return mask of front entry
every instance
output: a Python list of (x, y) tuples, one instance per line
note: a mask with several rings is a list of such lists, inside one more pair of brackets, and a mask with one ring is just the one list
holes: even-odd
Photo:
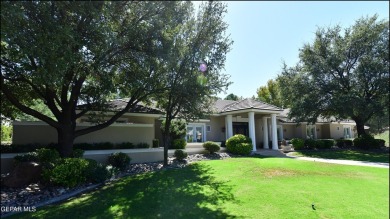
[(190, 143), (191, 142), (203, 142), (204, 135), (204, 131), (203, 127), (205, 126), (201, 125), (197, 125), (193, 124), (195, 125), (189, 125), (187, 126), (186, 141)]
[(247, 136), (249, 136), (249, 130), (248, 123), (246, 122), (233, 122), (233, 135), (240, 134)]

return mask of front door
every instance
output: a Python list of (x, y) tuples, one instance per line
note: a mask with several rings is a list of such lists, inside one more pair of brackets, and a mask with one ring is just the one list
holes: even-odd
[(248, 123), (244, 122), (233, 122), (233, 135), (237, 134), (241, 134), (247, 136), (249, 136), (249, 132)]

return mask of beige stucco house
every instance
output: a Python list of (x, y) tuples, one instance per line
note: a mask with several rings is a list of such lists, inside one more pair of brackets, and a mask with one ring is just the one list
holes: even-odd
[[(302, 138), (327, 139), (354, 138), (355, 134), (356, 125), (353, 121), (347, 120), (340, 121), (319, 119), (315, 125), (302, 123), (299, 125), (287, 118), (288, 109), (282, 109), (263, 102), (250, 99), (238, 100), (240, 101), (224, 100), (219, 100), (215, 101), (213, 107), (214, 111), (208, 118), (195, 121), (190, 121), (187, 126), (187, 132), (186, 137), (187, 142), (198, 142), (211, 141), (222, 142), (235, 134), (243, 134), (252, 138), (253, 149), (262, 148), (277, 150), (279, 141), (283, 139)], [(76, 143), (113, 142), (111, 143), (131, 142), (135, 144), (144, 142), (152, 146), (152, 140), (156, 138), (162, 140), (162, 136), (160, 128), (164, 114), (158, 109), (141, 105), (137, 105), (134, 109), (125, 114), (113, 124), (109, 127), (80, 137), (75, 140)], [(15, 122), (12, 123), (14, 127), (13, 140), (13, 144), (25, 144), (34, 143), (47, 144), (56, 142), (57, 136), (55, 129), (42, 122)], [(117, 110), (125, 106), (126, 100), (117, 99), (111, 102), (113, 109)], [(79, 128), (92, 125), (87, 117), (82, 117), (77, 122)]]

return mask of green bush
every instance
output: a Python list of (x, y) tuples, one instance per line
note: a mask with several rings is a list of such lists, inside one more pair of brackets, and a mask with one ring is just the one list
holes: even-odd
[(149, 144), (145, 143), (141, 143), (137, 144), (136, 148), (150, 148)]
[(135, 148), (134, 144), (130, 142), (123, 142), (118, 144), (117, 145), (116, 143), (115, 148), (120, 149), (131, 149)]
[(28, 152), (28, 153), (21, 155), (16, 155), (14, 158), (14, 159), (16, 163), (21, 162), (39, 162), (38, 155), (36, 152)]
[(216, 143), (211, 141), (207, 141), (203, 143), (203, 147), (212, 154), (220, 150), (220, 146)]
[(158, 148), (159, 146), (159, 139), (153, 139), (152, 146), (153, 144), (153, 148)]
[(37, 149), (42, 148), (46, 148), (47, 146), (39, 144), (12, 144), (10, 145), (1, 145), (1, 153), (23, 153), (32, 152), (36, 150)]
[(123, 171), (124, 170), (127, 168), (131, 160), (129, 156), (127, 154), (120, 152), (116, 152), (118, 153), (112, 153), (112, 154), (108, 156), (108, 164), (113, 165), (111, 166), (116, 167)]
[(349, 139), (345, 139), (343, 140), (344, 142), (345, 147), (349, 148), (353, 146), (353, 140)]
[(382, 139), (375, 139), (376, 143), (380, 149), (380, 147), (385, 147), (385, 143), (386, 141)]
[(103, 182), (108, 179), (112, 176), (110, 171), (102, 164), (97, 162), (97, 161), (90, 159), (85, 159), (88, 161), (88, 165), (86, 169), (85, 170), (85, 175), (88, 181), (98, 183)]
[(12, 126), (2, 125), (1, 126), (1, 141), (4, 142), (8, 142), (12, 141), (12, 128), (13, 128)]
[(188, 155), (187, 153), (182, 150), (178, 149), (179, 150), (175, 150), (174, 155), (175, 158), (179, 161), (183, 161)]
[(300, 150), (304, 149), (305, 145), (305, 141), (303, 139), (297, 138), (293, 138), (291, 141), (292, 146), (293, 144), (294, 150)]
[(171, 145), (171, 149), (185, 149), (187, 143), (185, 139), (176, 139), (174, 140), (173, 140)]
[(354, 139), (353, 142), (354, 146), (360, 149), (366, 150), (373, 149), (379, 149), (381, 146), (381, 141), (376, 141), (379, 139), (374, 139), (374, 137), (368, 134), (366, 134)]
[(316, 140), (312, 139), (305, 139), (304, 144), (305, 148), (309, 149), (313, 149), (316, 148), (317, 145)]
[(333, 145), (334, 147), (335, 141), (332, 139), (320, 139), (318, 140), (317, 141), (317, 148), (320, 149), (330, 149)]
[(84, 154), (85, 151), (80, 149), (73, 149), (72, 153), (72, 157), (77, 158), (83, 158)]
[(51, 169), (43, 169), (43, 178), (52, 183), (58, 185), (69, 187), (74, 187), (87, 181), (86, 173), (89, 166), (89, 162), (85, 159), (79, 158), (65, 158), (60, 160), (62, 161)]
[(56, 162), (60, 159), (60, 155), (58, 151), (54, 149), (39, 148), (41, 149), (37, 149), (36, 151), (38, 159), (38, 163), (39, 162), (44, 165), (53, 164), (58, 163)]
[(226, 145), (227, 151), (234, 154), (245, 155), (249, 155), (251, 152), (253, 148), (252, 146), (251, 139), (250, 138), (240, 134), (238, 134), (231, 137), (226, 141)]

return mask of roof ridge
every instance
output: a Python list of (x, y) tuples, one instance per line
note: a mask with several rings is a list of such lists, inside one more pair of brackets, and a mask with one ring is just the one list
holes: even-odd
[(285, 110), (282, 108), (269, 103), (267, 103), (263, 101), (259, 100), (254, 100), (256, 101), (264, 104), (269, 105), (273, 107), (277, 108), (281, 110)]
[(225, 111), (231, 107), (241, 102), (242, 100), (238, 101), (236, 101), (230, 104), (229, 104), (222, 109), (221, 112)]

